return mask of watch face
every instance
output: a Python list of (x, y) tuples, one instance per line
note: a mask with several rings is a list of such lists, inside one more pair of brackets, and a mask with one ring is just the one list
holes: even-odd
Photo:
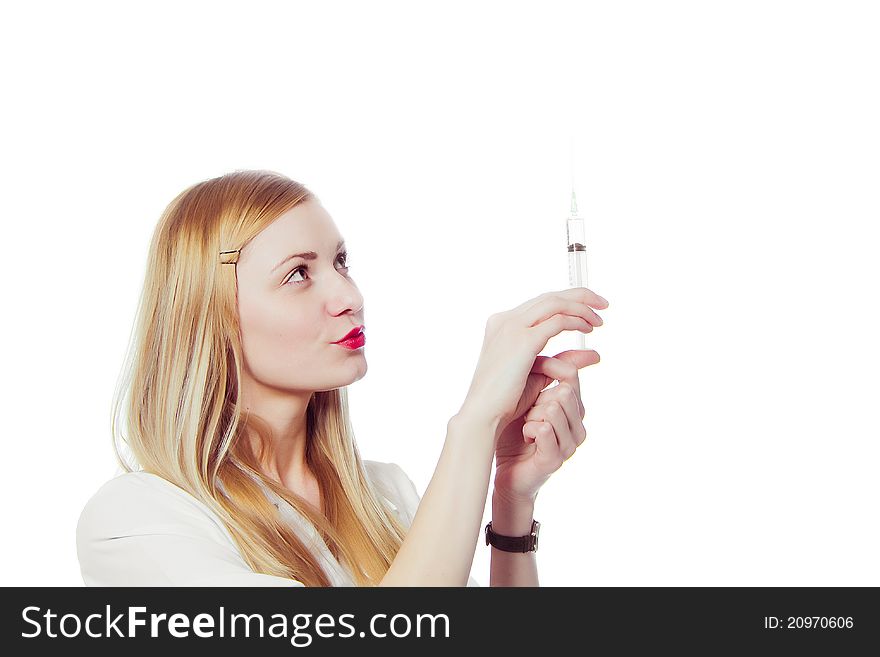
[(537, 521), (535, 521), (534, 534), (534, 547), (535, 551), (537, 551), (538, 545), (538, 540), (540, 529), (540, 523)]

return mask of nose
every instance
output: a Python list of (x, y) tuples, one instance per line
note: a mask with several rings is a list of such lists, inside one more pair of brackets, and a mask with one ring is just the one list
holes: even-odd
[(350, 276), (340, 273), (338, 278), (339, 286), (336, 290), (334, 298), (337, 306), (338, 312), (342, 312), (346, 309), (356, 313), (360, 313), (363, 307), (364, 300), (355, 282)]

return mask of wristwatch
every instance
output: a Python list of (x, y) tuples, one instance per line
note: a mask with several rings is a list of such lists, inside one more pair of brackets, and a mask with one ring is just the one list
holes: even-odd
[(515, 537), (504, 536), (496, 533), (492, 530), (491, 521), (485, 526), (485, 534), (486, 544), (503, 551), (524, 553), (531, 552), (537, 552), (538, 546), (538, 538), (540, 527), (540, 522), (533, 520), (531, 529), (531, 533), (525, 536)]

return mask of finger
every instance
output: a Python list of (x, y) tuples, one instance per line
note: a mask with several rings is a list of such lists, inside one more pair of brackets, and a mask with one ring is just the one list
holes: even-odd
[(569, 394), (576, 398), (578, 406), (578, 418), (583, 419), (585, 415), (585, 411), (581, 398), (578, 369), (600, 362), (599, 354), (593, 350), (571, 350), (558, 354), (553, 357), (545, 357), (540, 360), (536, 359), (530, 372), (542, 374), (549, 380), (548, 384), (554, 380), (560, 381), (560, 386), (541, 392), (542, 395), (550, 390), (557, 390), (564, 382), (570, 390), (556, 391), (560, 396)]
[[(546, 423), (540, 420), (526, 422), (523, 427), (523, 439), (526, 444), (530, 444), (534, 443), (542, 424)], [(572, 433), (574, 441), (573, 443), (574, 451), (584, 443), (587, 437), (587, 433), (582, 423), (578, 425), (578, 431)], [(568, 458), (574, 453), (572, 451)]]
[(565, 407), (557, 401), (552, 401), (535, 408), (536, 415), (540, 415), (540, 419), (551, 424), (554, 430), (562, 457), (564, 462), (573, 455), (579, 444), (576, 439), (579, 435), (579, 430), (576, 437), (574, 426), (575, 422), (582, 429), (582, 424), (578, 422), (575, 415), (577, 407), (572, 398)]
[[(535, 359), (531, 366), (524, 394), (528, 399), (535, 399), (533, 405), (537, 404), (541, 393), (553, 389), (547, 387), (556, 380), (555, 374), (561, 375), (558, 364), (545, 364), (545, 361), (551, 360), (553, 357), (538, 355)], [(598, 353), (592, 352), (596, 355), (592, 358), (598, 363)], [(545, 372), (551, 372), (547, 375)]]
[(563, 461), (556, 435), (551, 423), (547, 422), (540, 422), (534, 429), (534, 440), (536, 447), (534, 455), (536, 466), (542, 471), (546, 473), (551, 473), (559, 469), (562, 465)]
[(560, 297), (577, 301), (599, 309), (604, 309), (609, 307), (609, 302), (605, 299), (588, 288), (584, 287), (575, 287), (552, 291), (544, 293), (517, 306), (513, 311), (519, 313), (526, 312), (548, 298), (553, 297)]
[(604, 323), (601, 317), (586, 303), (580, 301), (559, 296), (550, 296), (540, 301), (523, 312), (526, 327), (535, 327), (555, 315), (566, 315), (585, 319), (591, 331), (593, 326), (600, 326)]
[(525, 421), (536, 420), (540, 420), (542, 416), (543, 407), (551, 402), (555, 402), (561, 405), (568, 411), (569, 408), (574, 409), (574, 414), (579, 415), (579, 406), (572, 393), (572, 390), (569, 384), (560, 383), (559, 385), (547, 388), (540, 393), (536, 399), (533, 405), (526, 414), (524, 418)]
[(545, 387), (555, 380), (566, 381), (579, 392), (578, 370), (600, 362), (600, 355), (594, 350), (571, 350), (559, 354), (553, 357), (543, 356), (537, 356), (530, 369), (530, 373), (537, 374), (543, 374), (547, 380)]
[(564, 382), (541, 393), (533, 406), (524, 417), (524, 421), (540, 421), (547, 418), (546, 408), (551, 404), (559, 404), (567, 419), (570, 430), (576, 441), (582, 425), (583, 415), (583, 407), (580, 400), (576, 395), (568, 383)]
[(546, 345), (550, 339), (564, 331), (579, 331), (583, 333), (589, 333), (593, 331), (593, 327), (586, 319), (565, 314), (557, 314), (530, 327), (523, 329), (526, 344), (537, 352), (541, 351)]

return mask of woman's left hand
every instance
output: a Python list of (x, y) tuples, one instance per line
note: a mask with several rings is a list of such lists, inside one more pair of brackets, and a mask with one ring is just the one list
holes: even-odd
[(532, 370), (547, 375), (547, 384), (559, 379), (559, 385), (542, 391), (529, 411), (509, 424), (500, 434), (496, 446), (495, 492), (510, 500), (534, 501), (539, 489), (556, 470), (568, 459), (584, 441), (587, 435), (583, 423), (585, 413), (581, 398), (578, 373), (579, 369), (599, 361), (597, 352), (590, 350), (573, 350), (560, 353), (553, 357), (538, 356)]

